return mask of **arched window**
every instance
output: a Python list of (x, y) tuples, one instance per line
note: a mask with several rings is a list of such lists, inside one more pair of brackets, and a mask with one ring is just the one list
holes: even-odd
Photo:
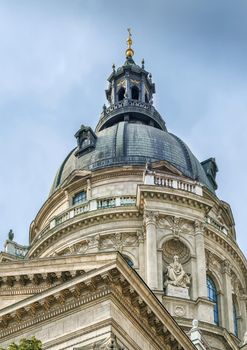
[(131, 90), (131, 98), (135, 100), (138, 100), (139, 98), (139, 90), (137, 86), (133, 86)]
[(238, 318), (237, 307), (236, 302), (233, 297), (233, 314), (234, 330), (234, 334), (237, 338), (238, 336)]
[(145, 102), (148, 103), (149, 103), (148, 95), (149, 94), (145, 93)]
[(84, 191), (82, 191), (74, 195), (72, 202), (73, 202), (73, 205), (75, 205), (86, 201), (86, 192)]
[(214, 304), (214, 323), (217, 325), (219, 325), (219, 316), (218, 303), (218, 299), (217, 290), (214, 282), (211, 277), (207, 276), (207, 284), (208, 296), (209, 300), (213, 302)]
[(125, 95), (125, 88), (123, 87), (121, 87), (118, 92), (118, 101), (122, 101), (124, 99)]
[(134, 265), (132, 261), (128, 256), (124, 255), (123, 257), (124, 259), (130, 267), (134, 267), (132, 266)]

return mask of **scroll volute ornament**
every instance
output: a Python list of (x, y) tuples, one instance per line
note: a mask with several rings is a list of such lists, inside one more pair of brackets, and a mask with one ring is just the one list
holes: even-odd
[(158, 212), (150, 211), (145, 211), (144, 214), (144, 223), (146, 226), (150, 224), (156, 225), (157, 224), (157, 220), (159, 215), (158, 216)]
[(204, 231), (205, 226), (204, 222), (202, 222), (198, 220), (197, 219), (194, 223), (195, 233), (203, 233)]

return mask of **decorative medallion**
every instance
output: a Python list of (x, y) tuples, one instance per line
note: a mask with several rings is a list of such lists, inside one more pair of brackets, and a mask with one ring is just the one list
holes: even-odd
[(163, 244), (163, 260), (168, 264), (172, 263), (175, 255), (179, 257), (179, 261), (183, 264), (187, 262), (190, 258), (190, 253), (189, 249), (181, 240), (174, 238), (167, 241)]
[(175, 310), (174, 312), (176, 316), (183, 317), (185, 314), (185, 310), (183, 306), (181, 305), (177, 305), (176, 307), (175, 305)]

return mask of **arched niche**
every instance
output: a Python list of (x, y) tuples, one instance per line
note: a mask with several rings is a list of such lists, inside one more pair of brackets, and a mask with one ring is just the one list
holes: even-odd
[(170, 264), (173, 260), (174, 255), (178, 255), (178, 256), (182, 265), (188, 262), (192, 254), (192, 248), (189, 242), (183, 238), (181, 237), (178, 238), (171, 235), (165, 237), (159, 242), (159, 246), (162, 250), (162, 256), (164, 261), (168, 264)]
[(131, 89), (131, 99), (135, 100), (139, 100), (139, 88), (137, 86), (133, 86)]
[[(165, 294), (169, 295), (168, 285), (174, 285), (173, 279), (171, 279), (171, 268), (174, 272), (175, 267), (174, 263), (176, 259), (180, 266), (177, 276), (178, 279), (182, 278), (176, 286), (189, 289), (189, 294), (187, 291), (187, 296), (183, 296), (186, 298), (189, 298), (192, 281), (191, 251), (189, 247), (181, 240), (177, 238), (172, 237), (164, 241), (162, 245), (162, 250), (163, 272), (163, 283)], [(174, 280), (177, 281), (177, 279)]]
[(125, 88), (123, 87), (121, 87), (118, 92), (118, 101), (122, 101), (124, 99), (125, 95)]

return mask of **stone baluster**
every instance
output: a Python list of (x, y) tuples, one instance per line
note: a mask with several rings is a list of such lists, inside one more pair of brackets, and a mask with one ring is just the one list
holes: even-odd
[(231, 268), (230, 263), (227, 259), (222, 262), (222, 268), (223, 284), (224, 296), (223, 294), (224, 303), (224, 307), (223, 311), (224, 315), (223, 318), (225, 321), (225, 327), (232, 333), (234, 333), (233, 309), (232, 293), (231, 274)]
[(149, 212), (145, 212), (144, 218), (145, 222), (146, 230), (146, 281), (148, 285), (151, 289), (157, 289), (158, 287), (157, 263), (157, 239), (156, 224), (156, 220), (157, 214), (151, 211)]

